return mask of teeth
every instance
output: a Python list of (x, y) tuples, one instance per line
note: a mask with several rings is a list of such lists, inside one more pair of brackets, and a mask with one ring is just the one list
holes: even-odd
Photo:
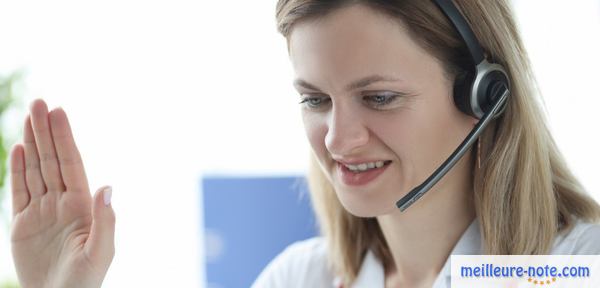
[(384, 161), (375, 161), (377, 162), (363, 163), (356, 165), (344, 164), (348, 169), (354, 172), (358, 172), (359, 171), (361, 172), (369, 170), (369, 169), (380, 168), (384, 166)]

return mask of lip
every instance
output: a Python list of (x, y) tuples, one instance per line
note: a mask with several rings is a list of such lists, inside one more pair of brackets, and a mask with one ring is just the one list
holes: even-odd
[(342, 164), (351, 165), (356, 165), (364, 163), (368, 163), (382, 161), (386, 162), (391, 160), (379, 159), (343, 159), (345, 160), (339, 159), (341, 160), (333, 159), (337, 162)]
[[(383, 160), (369, 160), (371, 161), (359, 160), (363, 162), (356, 161), (350, 162), (342, 162), (338, 161), (336, 166), (336, 170), (337, 174), (344, 184), (351, 186), (360, 186), (365, 185), (369, 183), (385, 172), (388, 167), (390, 166), (391, 162), (386, 160), (386, 162), (390, 162), (381, 167), (372, 169), (365, 172), (355, 173), (349, 170), (344, 164), (350, 164), (354, 165), (362, 163), (381, 161)], [(351, 164), (355, 162), (357, 164)]]

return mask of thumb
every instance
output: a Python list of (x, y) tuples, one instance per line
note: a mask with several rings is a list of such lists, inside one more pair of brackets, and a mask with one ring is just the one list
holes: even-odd
[(111, 204), (112, 188), (109, 186), (104, 186), (99, 189), (94, 196), (93, 202), (92, 213), (93, 220), (90, 233), (86, 247), (90, 261), (106, 269), (108, 269), (114, 255), (114, 249), (115, 215)]

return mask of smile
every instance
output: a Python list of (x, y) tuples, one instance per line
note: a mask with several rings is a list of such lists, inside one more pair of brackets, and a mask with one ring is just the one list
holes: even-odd
[(337, 174), (340, 180), (345, 184), (349, 186), (359, 186), (364, 185), (374, 180), (380, 175), (385, 172), (392, 162), (390, 159), (385, 161), (377, 161), (365, 163), (355, 164), (345, 164), (338, 162), (337, 165)]

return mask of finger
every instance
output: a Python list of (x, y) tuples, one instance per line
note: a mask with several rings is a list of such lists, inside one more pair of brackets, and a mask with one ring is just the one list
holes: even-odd
[(48, 191), (64, 191), (64, 187), (60, 173), (55, 146), (51, 134), (48, 118), (48, 109), (46, 104), (42, 99), (37, 99), (31, 105), (31, 114), (32, 126), (41, 166), (41, 173)]
[(11, 175), (11, 181), (13, 216), (14, 216), (22, 211), (27, 206), (30, 199), (30, 196), (27, 188), (25, 176), (25, 165), (24, 148), (22, 144), (18, 144), (13, 147), (11, 154), (10, 159)]
[(104, 186), (97, 191), (94, 197), (94, 201), (92, 209), (92, 214), (93, 220), (89, 238), (86, 244), (86, 250), (92, 262), (95, 263), (101, 267), (107, 269), (114, 256), (114, 249), (115, 215), (111, 204), (112, 188), (109, 186)]
[(49, 116), (51, 133), (55, 146), (56, 150), (61, 174), (64, 185), (70, 190), (77, 191), (88, 191), (89, 187), (87, 181), (84, 168), (80, 154), (73, 138), (71, 128), (66, 115), (62, 108), (58, 108), (51, 111)]
[(32, 127), (31, 120), (30, 116), (28, 115), (25, 120), (24, 135), (24, 144), (25, 166), (26, 171), (25, 173), (27, 186), (31, 196), (33, 198), (42, 196), (46, 191), (46, 189), (40, 169), (39, 157), (38, 156), (37, 149)]

